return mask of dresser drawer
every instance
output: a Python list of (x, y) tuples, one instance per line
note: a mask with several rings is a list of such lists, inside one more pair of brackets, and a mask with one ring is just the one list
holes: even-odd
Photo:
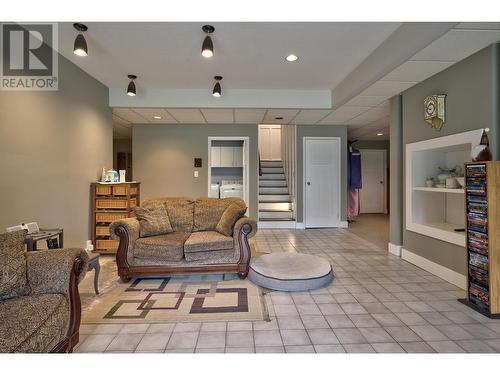
[(124, 210), (128, 208), (128, 200), (124, 199), (97, 199), (96, 202), (96, 209), (120, 209)]
[(128, 187), (127, 185), (116, 185), (118, 186), (113, 186), (113, 194), (117, 196), (125, 196), (127, 195), (127, 191)]
[(96, 195), (111, 195), (112, 193), (112, 186), (96, 185), (95, 191), (96, 193)]
[(104, 213), (97, 213), (95, 214), (96, 220), (96, 222), (100, 222), (111, 223), (111, 222), (127, 218), (129, 214), (125, 213), (113, 213), (105, 212), (107, 213), (102, 212)]
[(108, 236), (110, 235), (109, 226), (96, 226), (96, 236)]
[(99, 250), (104, 250), (102, 249), (109, 250), (117, 250), (119, 245), (119, 241), (115, 240), (96, 240), (96, 249)]

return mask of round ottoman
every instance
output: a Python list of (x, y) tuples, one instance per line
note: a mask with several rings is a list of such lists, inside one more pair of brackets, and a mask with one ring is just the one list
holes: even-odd
[(269, 289), (283, 291), (302, 291), (314, 289), (322, 287), (331, 282), (334, 276), (331, 264), (323, 258), (312, 255), (288, 252), (282, 252), (278, 253), (268, 254), (256, 258), (252, 258), (249, 269), (248, 278), (255, 284)]

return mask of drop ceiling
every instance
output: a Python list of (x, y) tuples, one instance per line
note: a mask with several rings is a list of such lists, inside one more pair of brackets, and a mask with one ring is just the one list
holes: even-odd
[[(381, 69), (376, 78), (368, 82), (358, 82), (356, 88), (343, 105), (336, 105), (335, 88), (348, 79), (362, 63), (369, 63), (387, 40), (402, 28), (401, 23), (215, 23), (214, 43), (215, 55), (213, 59), (204, 59), (199, 52), (203, 35), (200, 23), (88, 23), (89, 31), (86, 35), (89, 46), (89, 57), (82, 59), (71, 53), (75, 33), (70, 24), (60, 24), (60, 50), (62, 54), (110, 88), (110, 104), (113, 108), (113, 119), (116, 137), (130, 137), (132, 124), (252, 124), (263, 123), (337, 125), (347, 125), (350, 139), (387, 139), (389, 132), (389, 99), (487, 46), (500, 40), (500, 23), (454, 23), (439, 36), (427, 42), (402, 62)], [(126, 77), (129, 73), (138, 74), (138, 97), (130, 99), (125, 95)], [(213, 99), (210, 94), (215, 74), (223, 75), (222, 87), (225, 94), (221, 99)], [(286, 63), (283, 58), (290, 53), (296, 53), (300, 59), (294, 63)]]

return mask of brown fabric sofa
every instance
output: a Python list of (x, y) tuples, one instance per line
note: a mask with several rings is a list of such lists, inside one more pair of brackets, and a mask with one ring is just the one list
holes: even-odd
[(111, 224), (110, 231), (113, 238), (121, 240), (119, 246), (116, 257), (119, 277), (125, 282), (134, 276), (163, 275), (174, 274), (197, 273), (233, 272), (238, 274), (240, 278), (246, 278), (251, 254), (248, 239), (256, 233), (257, 229), (256, 222), (244, 216), (237, 220), (233, 228), (232, 236), (226, 236), (216, 231), (215, 229), (226, 208), (233, 203), (245, 208), (245, 202), (238, 198), (227, 198), (223, 199), (209, 198), (200, 198), (195, 200), (188, 198), (156, 198), (143, 201), (140, 207), (146, 207), (157, 204), (165, 204), (173, 232), (149, 237), (140, 237), (140, 222), (135, 218), (130, 218), (117, 221)]
[(0, 234), (1, 248), (8, 261), (0, 263), (0, 267), (2, 274), (0, 300), (0, 353), (27, 353), (70, 352), (78, 342), (81, 311), (78, 283), (84, 276), (88, 267), (88, 255), (82, 249), (69, 249), (47, 250), (28, 252), (24, 251), (24, 232)]

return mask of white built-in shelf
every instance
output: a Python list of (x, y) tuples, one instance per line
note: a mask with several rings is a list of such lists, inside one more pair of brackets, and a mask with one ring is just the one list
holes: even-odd
[(442, 173), (439, 167), (450, 169), (457, 165), (463, 166), (465, 162), (469, 161), (472, 148), (479, 143), (482, 133), (482, 129), (477, 130), (406, 144), (406, 169), (405, 173), (406, 201), (406, 229), (410, 231), (460, 246), (465, 248), (465, 233), (455, 231), (456, 228), (465, 228), (465, 207), (464, 192), (463, 188), (453, 189), (430, 187), (423, 187), (427, 178), (431, 176), (437, 176)]
[(462, 188), (453, 188), (455, 189), (450, 188), (446, 188), (426, 187), (413, 187), (413, 190), (418, 191), (434, 192), (443, 193), (447, 193), (464, 194), (464, 189)]

